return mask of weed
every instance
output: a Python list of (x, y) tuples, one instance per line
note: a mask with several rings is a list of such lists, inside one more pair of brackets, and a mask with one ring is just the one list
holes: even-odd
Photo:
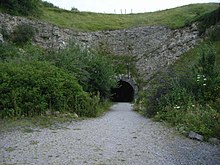
[(33, 133), (34, 131), (34, 129), (30, 128), (25, 128), (21, 131), (24, 133)]
[(9, 148), (5, 148), (5, 151), (9, 152), (13, 152), (16, 148), (17, 147), (7, 147)]
[(38, 141), (32, 140), (31, 142), (30, 140), (30, 145), (36, 145), (40, 142)]

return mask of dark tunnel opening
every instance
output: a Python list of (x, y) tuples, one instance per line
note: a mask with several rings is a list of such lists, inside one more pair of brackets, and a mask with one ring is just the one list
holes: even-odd
[(134, 100), (134, 96), (135, 92), (133, 87), (128, 82), (120, 80), (118, 83), (118, 87), (117, 88), (113, 88), (111, 91), (111, 100), (114, 102), (132, 102)]

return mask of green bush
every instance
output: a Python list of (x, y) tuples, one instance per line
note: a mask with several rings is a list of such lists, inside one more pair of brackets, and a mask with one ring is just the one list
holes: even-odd
[(0, 114), (2, 118), (11, 117), (31, 116), (43, 114), (48, 110), (53, 112), (54, 111), (64, 111), (75, 112), (81, 116), (93, 116), (97, 113), (96, 108), (99, 100), (97, 98), (91, 99), (88, 94), (83, 91), (82, 87), (78, 84), (76, 79), (71, 75), (56, 67), (48, 63), (44, 62), (21, 62), (19, 63), (12, 62), (8, 63), (0, 63)]
[(8, 62), (15, 61), (43, 61), (46, 54), (45, 50), (44, 50), (41, 48), (31, 44), (28, 44), (22, 45), (22, 48), (16, 46), (12, 43), (6, 42), (2, 44), (0, 44), (0, 61)]
[(18, 45), (23, 45), (32, 40), (35, 34), (35, 29), (31, 26), (27, 24), (21, 24), (23, 25), (18, 25), (14, 31), (12, 35), (12, 42)]
[(42, 3), (44, 7), (53, 8), (60, 8), (51, 3), (46, 1), (43, 1)]
[(41, 4), (42, 6), (42, 1), (40, 0), (1, 0), (0, 3), (0, 7), (3, 11), (13, 15), (31, 16), (39, 16), (42, 12), (40, 8)]
[(11, 60), (16, 58), (19, 57), (19, 49), (13, 45), (6, 42), (2, 44), (0, 44), (0, 61), (11, 61)]
[(106, 98), (109, 96), (111, 87), (113, 87), (116, 85), (116, 81), (114, 78), (114, 69), (112, 66), (112, 61), (106, 57), (101, 55), (89, 52), (90, 51), (86, 49), (82, 49), (78, 46), (74, 44), (69, 44), (71, 45), (67, 48), (61, 51), (57, 52), (52, 52), (48, 55), (45, 56), (45, 60), (51, 62), (58, 67), (61, 68), (74, 75), (82, 86), (85, 91), (95, 95), (100, 92), (100, 98)]
[(210, 32), (209, 31), (210, 40), (213, 41), (220, 41), (220, 27), (218, 27), (220, 26), (216, 27)]
[(217, 8), (217, 9), (200, 17), (197, 21), (199, 21), (198, 29), (200, 34), (200, 35), (204, 33), (206, 30), (208, 28), (213, 25), (217, 24), (220, 20), (220, 7)]
[(2, 34), (5, 41), (9, 40), (10, 36), (10, 32), (9, 31), (5, 26), (6, 25), (2, 25), (0, 33)]

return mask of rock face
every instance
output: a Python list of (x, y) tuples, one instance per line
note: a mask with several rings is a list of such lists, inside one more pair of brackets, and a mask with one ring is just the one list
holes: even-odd
[(113, 54), (120, 55), (131, 55), (136, 57), (137, 61), (137, 67), (141, 75), (147, 79), (153, 74), (162, 68), (174, 62), (184, 53), (195, 46), (198, 41), (199, 41), (198, 32), (195, 27), (189, 27), (184, 29), (172, 30), (165, 27), (159, 26), (145, 26), (147, 27), (142, 27), (125, 30), (121, 30), (101, 32), (91, 33), (87, 40), (84, 39), (90, 47), (103, 46), (106, 50)]
[(3, 43), (4, 43), (3, 35), (0, 33), (0, 44)]
[(190, 131), (188, 136), (189, 138), (201, 141), (203, 141), (204, 137), (203, 136), (192, 131)]
[(33, 42), (38, 45), (46, 49), (53, 48), (61, 49), (65, 47), (71, 39), (79, 44), (89, 48), (96, 49), (101, 49), (107, 53), (110, 53), (114, 55), (130, 55), (135, 56), (137, 60), (136, 65), (138, 69), (141, 76), (147, 80), (156, 72), (167, 65), (171, 64), (175, 61), (185, 52), (194, 47), (199, 40), (198, 33), (196, 26), (189, 27), (182, 29), (172, 30), (168, 28), (161, 26), (150, 26), (134, 28), (123, 30), (108, 31), (88, 32), (78, 32), (68, 29), (63, 29), (51, 24), (39, 21), (30, 20), (25, 18), (12, 16), (5, 14), (0, 14), (0, 28), (3, 28), (9, 32), (13, 32), (16, 26), (22, 24), (27, 24), (34, 27), (36, 29), (36, 34)]
[(220, 145), (220, 140), (216, 138), (209, 138), (208, 141), (212, 144), (216, 145)]

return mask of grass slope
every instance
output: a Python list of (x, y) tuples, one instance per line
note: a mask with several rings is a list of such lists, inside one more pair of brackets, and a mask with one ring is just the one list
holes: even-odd
[(202, 15), (217, 9), (218, 5), (217, 3), (210, 3), (206, 4), (193, 4), (177, 8), (160, 11), (150, 13), (132, 14), (105, 14), (85, 12), (73, 12), (65, 10), (53, 8), (43, 8), (43, 16), (40, 18), (45, 21), (56, 25), (61, 27), (68, 28), (80, 31), (89, 31), (108, 30), (112, 30), (128, 28), (149, 25), (164, 25), (173, 29), (182, 27), (186, 25), (190, 22), (195, 20)]

